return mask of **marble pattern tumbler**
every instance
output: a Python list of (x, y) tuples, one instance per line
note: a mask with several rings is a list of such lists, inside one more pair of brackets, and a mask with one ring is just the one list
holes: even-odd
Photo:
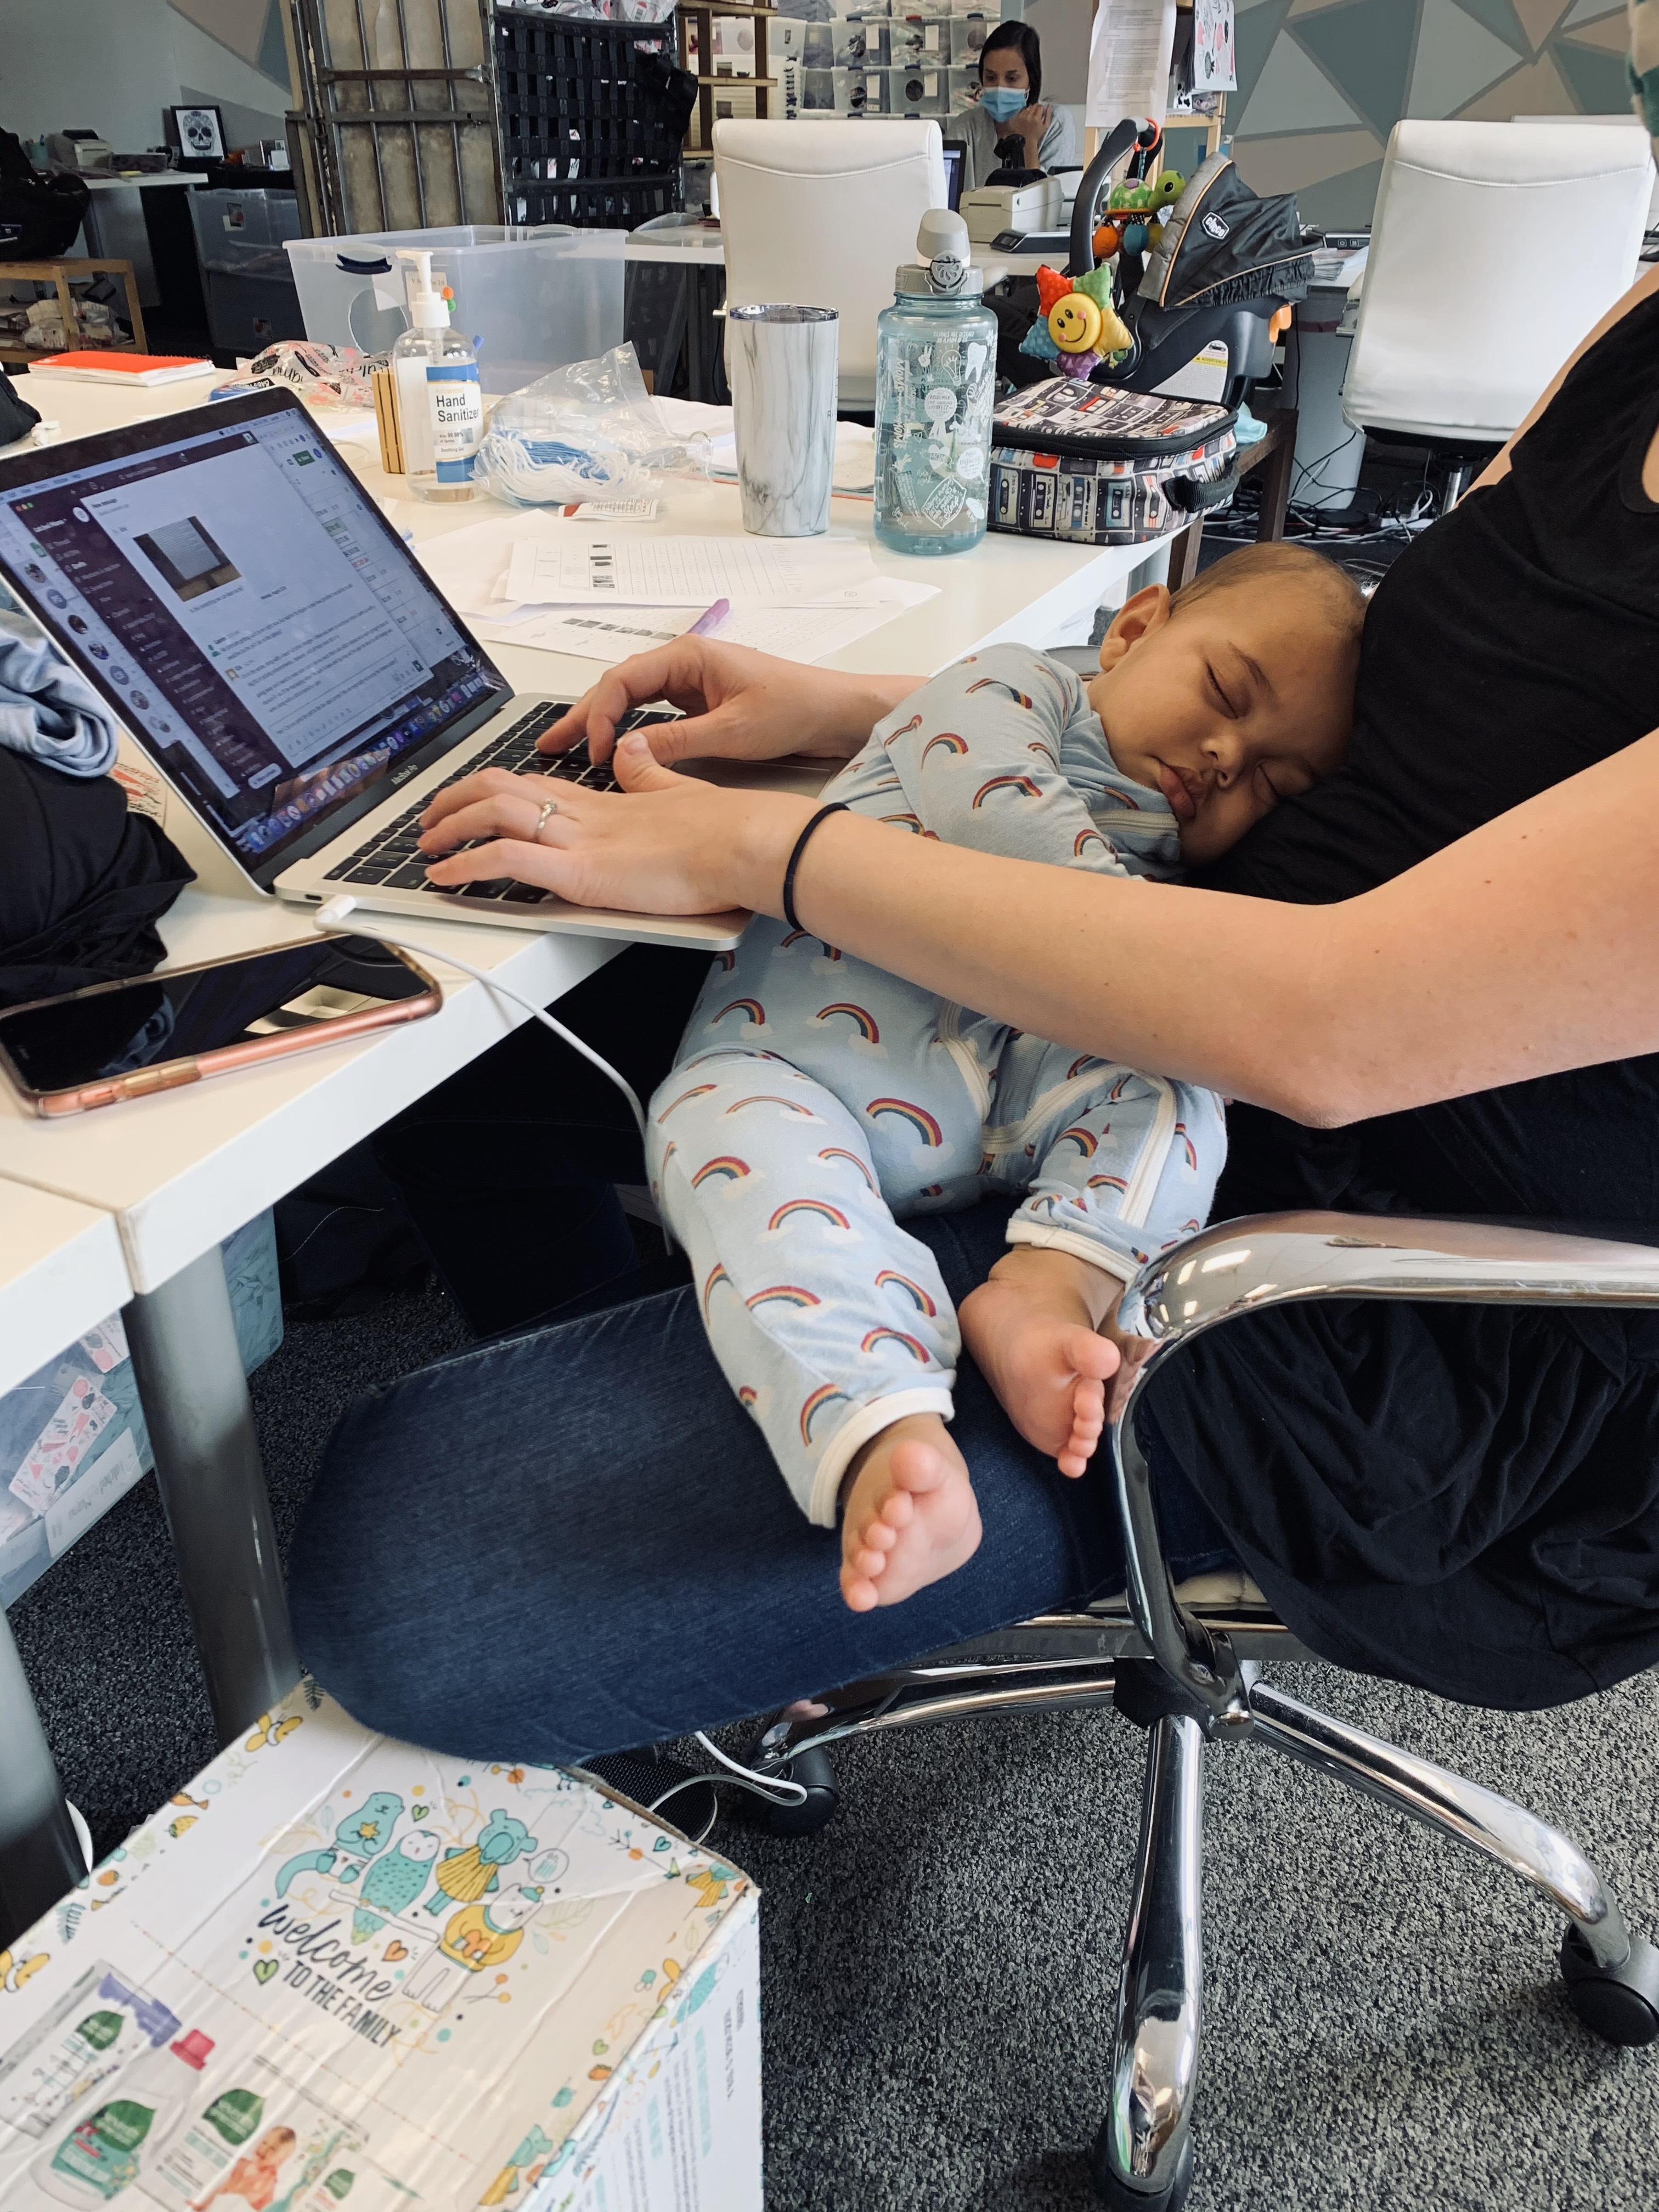
[(838, 314), (835, 310), (788, 304), (735, 306), (727, 312), (727, 354), (744, 528), (752, 533), (783, 537), (816, 536), (827, 531), (835, 452), (838, 362)]

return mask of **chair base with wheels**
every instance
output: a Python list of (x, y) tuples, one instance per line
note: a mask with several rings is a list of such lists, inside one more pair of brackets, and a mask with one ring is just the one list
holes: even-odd
[(1206, 1747), (1249, 1742), (1295, 1760), (1473, 1848), (1529, 1884), (1567, 1917), (1559, 1958), (1573, 2012), (1599, 2038), (1635, 2046), (1659, 2039), (1659, 1948), (1628, 1931), (1615, 1899), (1589, 1859), (1570, 1838), (1496, 1793), (1307, 1705), (1262, 1678), (1265, 1662), (1313, 1659), (1241, 1574), (1204, 1577), (1174, 1589), (1161, 1559), (1148, 1473), (1133, 1431), (1133, 1406), (1152, 1370), (1196, 1333), (1266, 1305), (1321, 1297), (1554, 1304), (1659, 1305), (1659, 1251), (1477, 1224), (1287, 1214), (1226, 1224), (1190, 1239), (1147, 1270), (1141, 1289), (1158, 1349), (1142, 1369), (1111, 1432), (1129, 1593), (1078, 1612), (1048, 1615), (787, 1709), (761, 1734), (753, 1769), (806, 1785), (805, 1802), (768, 1812), (775, 1832), (803, 1833), (833, 1817), (836, 1799), (829, 1749), (842, 1741), (975, 1717), (1110, 1705), (1148, 1738), (1139, 1840), (1121, 1971), (1105, 2111), (1091, 2166), (1101, 2197), (1118, 2212), (1176, 2212), (1190, 2189), (1202, 2002), (1201, 1872), (1203, 1761)]

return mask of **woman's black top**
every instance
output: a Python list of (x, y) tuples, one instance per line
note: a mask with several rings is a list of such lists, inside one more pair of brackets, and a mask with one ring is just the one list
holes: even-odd
[[(1659, 1662), (1659, 1315), (1335, 1304), (1267, 1313), (1204, 1337), (1149, 1388), (1153, 1421), (1288, 1624), (1331, 1658), (1474, 1702), (1519, 1708), (1561, 1702)], [(1659, 510), (1640, 488), (1644, 456), (1659, 425), (1659, 295), (1634, 308), (1580, 361), (1497, 485), (1472, 494), (1393, 565), (1367, 614), (1350, 761), (1316, 791), (1267, 817), (1206, 879), (1215, 889), (1305, 903), (1334, 901), (1373, 888), (1494, 817), (1659, 728)], [(1659, 1054), (1572, 1072), (1330, 1132), (1312, 1132), (1255, 1109), (1236, 1108), (1216, 1218), (1300, 1205), (1558, 1221), (1659, 1244)]]

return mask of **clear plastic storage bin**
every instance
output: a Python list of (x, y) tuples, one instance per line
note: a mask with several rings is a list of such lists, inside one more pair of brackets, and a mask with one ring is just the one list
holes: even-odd
[(483, 389), (496, 396), (520, 389), (550, 370), (601, 354), (623, 343), (624, 232), (551, 226), (521, 230), (482, 224), (287, 241), (308, 338), (376, 352), (386, 350), (410, 325), (400, 248), (432, 248), (434, 278), (453, 289), (453, 325), (476, 344)]
[(895, 68), (927, 64), (939, 68), (948, 64), (951, 57), (953, 25), (949, 19), (907, 20), (892, 21), (887, 28), (890, 64)]
[(883, 112), (882, 73), (859, 70), (807, 68), (801, 71), (802, 113), (856, 115)]
[(194, 232), (212, 343), (216, 351), (250, 356), (277, 339), (299, 337), (304, 328), (292, 270), (283, 248), (288, 239), (299, 237), (301, 228), (295, 194), (258, 188), (247, 191), (197, 190), (185, 194)]
[(949, 25), (951, 62), (957, 65), (976, 64), (986, 38), (1001, 18), (990, 16), (981, 13), (952, 16)]
[(951, 112), (950, 71), (939, 66), (922, 64), (903, 68), (893, 68), (884, 72), (884, 112), (890, 116), (919, 118), (942, 118)]
[(809, 67), (872, 70), (885, 64), (887, 26), (884, 21), (857, 19), (839, 19), (826, 22), (805, 25), (805, 61)]
[[(8, 1607), (155, 1463), (125, 1332), (115, 1315), (0, 1397), (0, 1605)], [(222, 1252), (243, 1369), (250, 1374), (282, 1344), (283, 1329), (273, 1217), (267, 1211), (223, 1241)], [(53, 1423), (69, 1409), (82, 1414), (83, 1447), (52, 1449)]]

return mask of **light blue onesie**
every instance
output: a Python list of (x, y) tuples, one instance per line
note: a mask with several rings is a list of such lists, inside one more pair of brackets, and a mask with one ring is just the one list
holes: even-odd
[[(711, 1343), (730, 1383), (761, 1426), (798, 1502), (815, 1523), (834, 1525), (842, 1478), (854, 1451), (896, 1419), (927, 1410), (949, 1417), (960, 1333), (932, 1253), (897, 1225), (906, 1215), (963, 1209), (993, 1192), (1024, 1194), (1008, 1225), (1009, 1242), (1066, 1249), (1129, 1284), (1149, 1256), (1203, 1224), (1225, 1154), (1224, 1110), (1217, 1096), (1039, 1040), (932, 994), (779, 922), (757, 918), (736, 952), (719, 955), (688, 1024), (676, 1067), (651, 1101), (647, 1164), (659, 1207), (690, 1257)], [(1132, 783), (1115, 768), (1079, 678), (1030, 649), (1003, 645), (946, 669), (892, 713), (826, 792), (858, 811), (964, 848), (1114, 875), (1168, 877), (1179, 863), (1176, 823), (1161, 793)]]

